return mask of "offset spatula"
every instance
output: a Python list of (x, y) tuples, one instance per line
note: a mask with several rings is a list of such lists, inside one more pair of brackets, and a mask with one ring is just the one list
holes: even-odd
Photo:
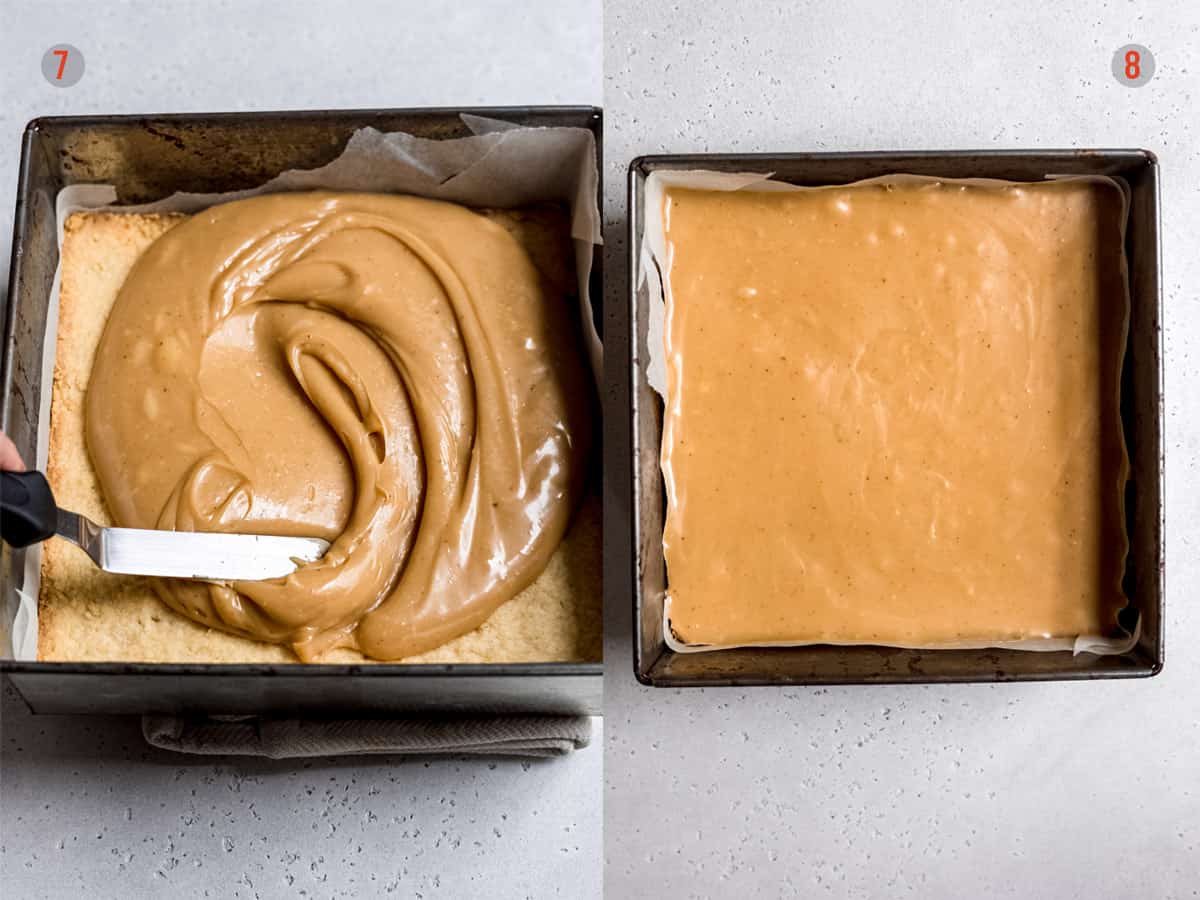
[(220, 581), (263, 580), (287, 576), (303, 562), (312, 562), (322, 557), (330, 545), (322, 539), (235, 534), (162, 531), (99, 526), (84, 516), (57, 507), (50, 486), (40, 471), (0, 473), (0, 536), (13, 547), (23, 547), (58, 535), (80, 546), (102, 570), (113, 573)]

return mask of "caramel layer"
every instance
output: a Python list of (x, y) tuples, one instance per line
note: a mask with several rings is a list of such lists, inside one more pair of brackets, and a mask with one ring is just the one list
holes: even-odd
[(916, 181), (781, 193), (666, 190), (663, 213), (671, 265), (666, 334), (668, 386), (661, 459), (669, 493), (665, 545), (673, 629), (691, 643), (830, 642), (923, 645), (1112, 633), (1124, 599), (1120, 585), (1127, 548), (1121, 498), (1128, 467), (1119, 414), (1119, 381), (1128, 315), (1122, 245), (1123, 198), (1115, 184), (1092, 181), (983, 185)]
[(273, 195), (213, 207), (169, 231), (141, 256), (121, 289), (101, 340), (87, 393), (87, 443), (114, 520), (123, 526), (322, 536), (333, 542), (325, 558), (277, 581), (223, 585), (159, 580), (157, 590), (167, 604), (202, 623), (258, 639), (289, 644), (304, 659), (335, 646), (352, 647), (376, 659), (396, 659), (423, 652), (472, 629), (537, 577), (558, 544), (581, 493), (593, 411), (577, 329), (562, 298), (548, 290), (523, 249), (502, 227), (461, 206), (410, 197), (318, 193)]

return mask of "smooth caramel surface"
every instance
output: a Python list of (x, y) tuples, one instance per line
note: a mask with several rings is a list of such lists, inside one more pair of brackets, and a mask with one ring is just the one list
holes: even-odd
[(165, 233), (139, 259), (121, 288), (98, 348), (87, 395), (86, 442), (115, 522), (135, 527), (322, 536), (333, 542), (325, 557), (282, 580), (224, 585), (158, 580), (156, 589), (168, 605), (206, 625), (290, 646), (306, 660), (339, 645), (380, 660), (422, 653), (472, 629), (537, 577), (561, 540), (582, 489), (593, 405), (576, 328), (564, 299), (548, 289), (524, 250), (503, 227), (461, 206), (413, 197), (316, 193), (271, 195), (210, 208)]
[(669, 498), (664, 538), (672, 628), (682, 641), (700, 644), (836, 642), (924, 646), (1111, 633), (1125, 600), (1120, 585), (1127, 550), (1121, 494), (1129, 470), (1119, 415), (1119, 381), (1128, 314), (1122, 243), (1123, 198), (1116, 184), (1096, 180), (990, 185), (911, 180), (795, 192), (665, 190), (663, 215), (670, 262), (666, 336), (668, 388), (661, 457)]

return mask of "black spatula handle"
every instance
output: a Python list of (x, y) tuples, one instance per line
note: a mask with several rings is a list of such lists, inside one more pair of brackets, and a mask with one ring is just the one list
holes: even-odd
[(43, 474), (37, 471), (20, 472), (0, 472), (0, 537), (13, 547), (21, 548), (47, 539), (56, 533), (57, 508), (52, 491)]

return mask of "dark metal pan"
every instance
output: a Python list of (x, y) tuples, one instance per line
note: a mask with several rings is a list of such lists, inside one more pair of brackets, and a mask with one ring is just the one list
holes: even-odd
[[(120, 203), (144, 203), (179, 191), (222, 192), (256, 186), (287, 169), (318, 167), (337, 157), (355, 130), (367, 126), (437, 139), (470, 135), (459, 114), (474, 114), (529, 126), (574, 126), (592, 130), (600, 151), (603, 118), (598, 108), (581, 106), (286, 112), (47, 118), (33, 120), (24, 132), (15, 221), (12, 267), (5, 311), (0, 386), (0, 424), (27, 459), (33, 459), (40, 397), (40, 355), (52, 282), (58, 260), (53, 200), (63, 186), (86, 183), (113, 184)], [(385, 715), (409, 711), (428, 713), (601, 713), (602, 663), (387, 665), (47, 663), (0, 660), (0, 668), (36, 713), (246, 713), (326, 716)], [(23, 554), (4, 546), (0, 560), (0, 596), (6, 597), (23, 580)], [(602, 297), (601, 254), (596, 254), (590, 275), (594, 317)]]
[(1104, 175), (1122, 178), (1132, 191), (1125, 245), (1130, 276), (1131, 316), (1122, 381), (1121, 415), (1131, 462), (1131, 478), (1126, 497), (1127, 529), (1131, 544), (1123, 586), (1132, 604), (1121, 620), (1127, 624), (1140, 615), (1141, 629), (1138, 645), (1122, 656), (992, 649), (924, 651), (861, 646), (736, 649), (680, 655), (666, 646), (661, 633), (666, 576), (661, 540), (666, 503), (659, 461), (663, 404), (645, 378), (648, 298), (632, 274), (628, 296), (618, 296), (609, 310), (610, 326), (628, 336), (630, 352), (609, 371), (630, 379), (630, 429), (610, 429), (610, 436), (626, 443), (611, 450), (631, 460), (631, 473), (613, 491), (627, 492), (633, 513), (627, 546), (605, 550), (631, 562), (619, 575), (632, 591), (634, 610), (634, 665), (636, 677), (645, 684), (670, 687), (732, 685), (1059, 680), (1153, 676), (1163, 667), (1164, 531), (1163, 378), (1161, 324), (1158, 160), (1145, 150), (1054, 150), (645, 156), (634, 160), (629, 167), (629, 256), (631, 273), (636, 273), (642, 232), (645, 178), (654, 170), (704, 170), (772, 173), (776, 180), (808, 186), (839, 184), (895, 173), (948, 177), (1041, 181), (1048, 175)]

